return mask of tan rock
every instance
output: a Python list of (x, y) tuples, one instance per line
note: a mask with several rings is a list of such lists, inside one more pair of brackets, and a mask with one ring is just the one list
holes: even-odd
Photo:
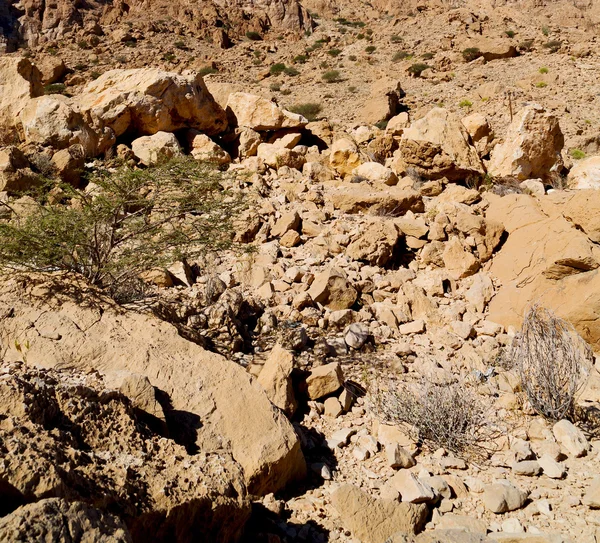
[(482, 498), (486, 509), (497, 514), (520, 509), (524, 504), (528, 494), (507, 482), (505, 483), (497, 483), (486, 486), (484, 490)]
[(391, 118), (399, 111), (400, 100), (404, 93), (402, 89), (399, 81), (384, 77), (376, 80), (371, 86), (370, 95), (363, 103), (361, 108), (358, 112), (358, 118), (363, 122), (369, 125), (373, 125)]
[(174, 134), (167, 132), (158, 132), (151, 136), (143, 136), (132, 141), (131, 148), (136, 157), (145, 165), (153, 165), (158, 163), (183, 154), (180, 146)]
[(265, 164), (274, 169), (278, 169), (285, 166), (301, 171), (303, 166), (306, 161), (305, 157), (293, 150), (282, 147), (278, 147), (273, 144), (263, 143), (259, 143), (257, 150), (257, 156), (264, 161)]
[(15, 146), (11, 146), (0, 149), (0, 191), (6, 191), (10, 193), (25, 191), (37, 186), (40, 182), (39, 176), (32, 171), (29, 167), (29, 162), (23, 153)]
[(362, 184), (343, 184), (330, 191), (328, 195), (335, 209), (338, 209), (347, 213), (358, 213), (362, 211), (368, 211), (372, 214), (399, 216), (409, 211), (422, 212), (424, 208), (422, 197), (417, 191), (396, 186), (381, 189)]
[(292, 416), (297, 407), (297, 402), (295, 397), (291, 378), (291, 374), (294, 368), (294, 358), (293, 354), (277, 344), (272, 350), (263, 367), (257, 380), (264, 389), (271, 402), (285, 412), (288, 416)]
[(503, 177), (510, 176), (522, 180), (533, 178), (546, 178), (553, 171), (558, 171), (562, 165), (562, 160), (560, 154), (565, 141), (556, 116), (548, 113), (539, 105), (534, 104), (525, 107), (516, 114), (506, 133), (503, 144), (497, 145), (492, 152), (488, 170), (493, 177)]
[(467, 277), (477, 272), (480, 266), (480, 262), (474, 257), (472, 253), (466, 250), (458, 238), (454, 235), (446, 244), (443, 255), (444, 264), (450, 276), (456, 279)]
[(567, 181), (569, 188), (578, 190), (587, 189), (600, 189), (600, 156), (592, 156), (576, 162), (568, 174)]
[(67, 72), (67, 68), (63, 60), (59, 56), (43, 55), (42, 57), (36, 59), (35, 65), (40, 71), (42, 78), (42, 84), (45, 85), (57, 82), (61, 80)]
[(299, 245), (301, 242), (301, 237), (299, 233), (293, 230), (290, 230), (281, 237), (279, 242), (282, 247), (286, 247), (290, 248)]
[(221, 165), (231, 163), (231, 158), (229, 154), (206, 135), (192, 129), (187, 132), (186, 137), (190, 153), (196, 160), (213, 163)]
[(367, 224), (363, 227), (360, 235), (346, 247), (346, 255), (353, 260), (366, 261), (373, 265), (384, 266), (390, 261), (400, 237), (397, 229), (393, 222), (385, 220), (378, 220)]
[(421, 481), (410, 471), (406, 469), (401, 469), (389, 480), (393, 487), (400, 493), (402, 502), (419, 503), (426, 503), (434, 501), (436, 497), (435, 491), (427, 484)]
[(409, 116), (407, 112), (402, 112), (397, 115), (391, 118), (388, 122), (386, 129), (386, 133), (398, 136), (402, 135), (403, 131), (409, 126), (410, 122)]
[(305, 126), (308, 121), (300, 115), (292, 113), (281, 108), (274, 103), (264, 98), (243, 92), (235, 92), (230, 94), (227, 102), (226, 111), (231, 124), (238, 127), (247, 127), (257, 131), (278, 130), (282, 128), (299, 128)]
[[(196, 429), (191, 442), (204, 451), (229, 450), (242, 467), (249, 491), (258, 494), (272, 492), (305, 475), (305, 465), (297, 436), (284, 415), (272, 405), (262, 387), (241, 367), (182, 338), (175, 327), (150, 315), (124, 311), (76, 278), (69, 279), (70, 288), (65, 288), (65, 278), (30, 277), (26, 279), (9, 279), (0, 284), (0, 311), (11, 309), (13, 316), (8, 331), (6, 320), (0, 323), (3, 333), (10, 333), (23, 344), (29, 340), (28, 363), (33, 366), (76, 368), (84, 371), (95, 369), (103, 373), (122, 370), (147, 376), (152, 384), (166, 394), (172, 405), (171, 415), (176, 425), (178, 413), (196, 417), (203, 422)], [(6, 360), (19, 359), (21, 355), (13, 347), (5, 356)], [(79, 295), (78, 301), (68, 297), (73, 288)], [(25, 322), (36, 322), (34, 326), (24, 326)], [(15, 336), (11, 326), (20, 331)], [(43, 328), (45, 332), (42, 336), (38, 331)]]
[(42, 73), (28, 60), (20, 57), (3, 55), (0, 59), (0, 127), (7, 129), (14, 128), (20, 111), (29, 103), (30, 99), (43, 94), (42, 79)]
[(81, 176), (85, 163), (85, 151), (81, 145), (77, 144), (65, 149), (63, 149), (55, 153), (52, 157), (52, 161), (61, 179), (65, 182), (77, 187), (79, 184)]
[(401, 503), (391, 500), (376, 499), (353, 485), (346, 484), (339, 487), (332, 495), (332, 504), (340, 516), (343, 525), (348, 528), (354, 537), (365, 543), (383, 543), (396, 533), (413, 534), (420, 531), (425, 524), (427, 512), (427, 508), (424, 504)]
[(398, 184), (398, 179), (395, 173), (390, 169), (377, 162), (365, 162), (353, 170), (353, 176), (360, 178), (363, 178), (373, 183), (379, 183), (391, 186)]
[(556, 441), (560, 444), (562, 449), (570, 456), (578, 458), (586, 455), (590, 447), (586, 438), (582, 431), (571, 423), (570, 421), (563, 419), (555, 424), (552, 429)]
[(463, 49), (470, 48), (475, 48), (479, 49), (481, 55), (486, 62), (499, 59), (516, 57), (518, 54), (517, 49), (513, 42), (509, 39), (504, 37), (500, 38), (494, 37), (487, 37), (483, 36), (479, 37), (473, 38), (464, 43)]
[(479, 178), (483, 176), (485, 171), (477, 152), (470, 142), (470, 136), (461, 121), (448, 111), (442, 108), (434, 108), (424, 117), (412, 123), (410, 127), (404, 130), (400, 144), (399, 152), (404, 162), (408, 168), (414, 168), (417, 174), (426, 179), (438, 179), (445, 177), (450, 180), (460, 180), (472, 177)]
[(595, 477), (587, 489), (583, 498), (583, 504), (587, 506), (592, 509), (600, 509), (600, 477)]
[(343, 375), (341, 366), (336, 362), (314, 368), (310, 373), (306, 380), (307, 386), (307, 392), (310, 399), (318, 399), (337, 391), (343, 384)]
[(314, 302), (319, 303), (334, 311), (337, 310), (348, 309), (353, 306), (356, 301), (358, 295), (356, 289), (349, 284), (345, 275), (342, 271), (336, 268), (329, 268), (316, 276), (308, 292)]
[(256, 156), (258, 148), (261, 142), (261, 135), (256, 131), (247, 127), (240, 127), (235, 130), (238, 137), (237, 142), (237, 153), (240, 158), (244, 158)]
[(301, 219), (299, 214), (295, 211), (291, 211), (282, 214), (282, 215), (277, 221), (271, 230), (271, 235), (274, 237), (279, 237), (291, 230), (294, 231), (298, 231), (301, 226)]
[(359, 167), (362, 161), (358, 147), (353, 141), (347, 138), (335, 140), (330, 151), (329, 163), (332, 169), (342, 176), (351, 175), (354, 170)]

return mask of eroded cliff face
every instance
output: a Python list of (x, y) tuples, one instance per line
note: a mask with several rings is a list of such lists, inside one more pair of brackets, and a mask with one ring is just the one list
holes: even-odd
[(172, 2), (165, 0), (132, 0), (109, 2), (103, 0), (88, 2), (82, 7), (77, 0), (59, 0), (49, 3), (39, 0), (25, 0), (20, 3), (10, 0), (0, 5), (0, 47), (5, 51), (12, 51), (17, 44), (33, 46), (72, 34), (90, 35), (106, 33), (112, 25), (134, 21), (138, 27), (148, 30), (156, 30), (165, 25), (175, 32), (172, 22), (177, 22), (178, 29), (208, 37), (216, 31), (227, 32), (230, 37), (243, 36), (247, 31), (263, 32), (272, 29), (300, 33), (312, 28), (312, 20), (307, 10), (296, 0), (237, 0), (233, 2), (212, 1), (198, 2), (183, 0)]

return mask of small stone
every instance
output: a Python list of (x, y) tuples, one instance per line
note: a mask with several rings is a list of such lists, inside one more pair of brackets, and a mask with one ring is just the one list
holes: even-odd
[(400, 492), (402, 498), (402, 502), (419, 503), (425, 503), (434, 501), (436, 497), (435, 491), (428, 485), (420, 481), (414, 474), (407, 470), (403, 469), (394, 475), (390, 480), (390, 481), (394, 488)]
[(301, 236), (297, 232), (293, 230), (288, 230), (280, 239), (280, 245), (289, 248), (294, 247), (300, 244), (301, 240)]
[(369, 336), (369, 328), (367, 324), (363, 323), (352, 323), (346, 330), (344, 339), (347, 345), (352, 348), (358, 350), (364, 345), (367, 340)]
[(325, 480), (332, 480), (332, 474), (330, 469), (327, 464), (320, 462), (311, 464), (311, 470)]
[(281, 237), (286, 233), (291, 230), (298, 231), (301, 225), (301, 219), (298, 213), (294, 211), (294, 212), (283, 213), (281, 217), (277, 221), (271, 230), (271, 236), (276, 237)]
[(416, 465), (416, 463), (411, 453), (396, 443), (387, 443), (385, 447), (387, 462), (389, 466), (395, 469), (402, 468), (410, 468)]
[(343, 428), (336, 431), (326, 441), (328, 446), (332, 451), (336, 448), (342, 448), (348, 444), (351, 436), (355, 434), (357, 430), (350, 428)]
[(325, 415), (330, 417), (335, 418), (342, 414), (343, 410), (341, 405), (338, 399), (334, 397), (330, 397), (325, 400), (324, 404), (325, 410)]
[(578, 458), (586, 455), (589, 448), (589, 444), (582, 431), (564, 418), (553, 426), (553, 433), (556, 440), (567, 453), (571, 456)]
[(520, 509), (524, 504), (527, 497), (527, 493), (515, 487), (507, 481), (493, 484), (486, 486), (483, 493), (483, 502), (486, 508), (490, 511), (497, 514)]
[(518, 518), (510, 518), (502, 522), (501, 526), (502, 532), (509, 533), (523, 533), (525, 532), (524, 528)]
[(467, 466), (466, 462), (462, 459), (452, 456), (447, 457), (443, 457), (439, 459), (439, 463), (442, 468), (447, 469), (451, 469), (466, 470)]
[(349, 411), (352, 405), (353, 399), (353, 395), (346, 389), (344, 389), (340, 395), (339, 398), (340, 403), (344, 412), (345, 412)]
[(338, 390), (343, 385), (343, 376), (341, 366), (337, 363), (330, 363), (313, 369), (309, 375), (306, 382), (308, 387), (308, 396), (312, 399), (319, 399)]
[(541, 468), (538, 462), (534, 460), (528, 460), (515, 463), (512, 468), (514, 475), (535, 476), (541, 474)]
[(416, 320), (411, 322), (406, 323), (399, 326), (399, 330), (400, 334), (404, 335), (411, 334), (419, 334), (425, 332), (425, 322), (422, 320)]
[(352, 454), (356, 460), (360, 461), (364, 461), (371, 457), (371, 453), (367, 449), (359, 446), (357, 446), (353, 448)]
[(564, 464), (558, 462), (554, 459), (548, 454), (543, 454), (538, 461), (539, 466), (541, 467), (545, 475), (553, 479), (560, 479), (564, 478), (566, 474), (566, 470)]
[(592, 509), (600, 509), (600, 476), (593, 479), (591, 484), (588, 488), (583, 498), (583, 504), (587, 506)]

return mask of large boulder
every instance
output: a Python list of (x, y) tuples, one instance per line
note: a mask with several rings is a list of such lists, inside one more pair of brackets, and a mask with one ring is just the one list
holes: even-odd
[(349, 530), (355, 538), (365, 543), (383, 543), (399, 532), (406, 534), (414, 534), (421, 531), (426, 521), (427, 513), (427, 506), (423, 504), (399, 503), (394, 500), (387, 500), (375, 498), (355, 486), (348, 484), (343, 484), (332, 495), (332, 505), (337, 511), (341, 518), (341, 524)]
[(487, 62), (498, 59), (517, 57), (518, 53), (516, 46), (507, 38), (482, 37), (472, 38), (463, 44), (463, 49), (477, 49), (480, 56)]
[(542, 106), (535, 104), (531, 104), (518, 112), (509, 126), (503, 143), (498, 145), (493, 149), (488, 169), (489, 174), (495, 177), (514, 177), (521, 181), (532, 178), (546, 178), (552, 171), (559, 171), (562, 167), (561, 151), (564, 144), (564, 138), (556, 116), (546, 112)]
[(18, 57), (2, 56), (0, 60), (0, 128), (9, 129), (15, 127), (15, 122), (19, 113), (32, 98), (43, 94), (42, 79), (42, 74), (29, 60)]
[[(206, 452), (223, 449), (230, 452), (242, 467), (249, 492), (259, 494), (277, 491), (290, 482), (303, 477), (306, 468), (299, 441), (291, 425), (280, 411), (272, 405), (261, 386), (240, 366), (181, 337), (174, 326), (148, 315), (124, 311), (76, 278), (47, 278), (32, 276), (27, 279), (18, 277), (0, 283), (0, 311), (14, 316), (0, 322), (1, 332), (25, 345), (28, 341), (27, 362), (36, 366), (96, 370), (105, 373), (121, 370), (144, 375), (169, 398), (170, 406), (167, 416), (171, 433), (183, 432), (190, 447)], [(15, 360), (21, 357), (12, 344), (5, 358)]]
[(583, 189), (600, 189), (600, 156), (592, 156), (579, 161), (573, 166), (568, 175), (567, 180), (568, 187), (572, 189), (582, 190)]
[[(584, 339), (597, 349), (600, 344), (600, 248), (589, 238), (598, 236), (598, 223), (593, 211), (600, 207), (600, 195), (595, 191), (581, 191), (574, 194), (556, 193), (537, 198), (525, 195), (488, 196), (489, 206), (486, 212), (486, 217), (503, 223), (508, 234), (508, 238), (491, 262), (489, 272), (502, 286), (490, 302), (488, 319), (506, 326), (520, 326), (524, 313), (533, 300), (552, 310), (559, 316), (571, 322)], [(588, 212), (586, 198), (590, 203)]]
[(258, 131), (278, 130), (282, 128), (299, 128), (305, 126), (308, 121), (300, 115), (292, 113), (281, 108), (273, 102), (264, 98), (244, 92), (235, 92), (229, 95), (226, 109), (228, 118), (230, 123), (234, 126), (241, 127), (246, 127)]
[(383, 184), (377, 187), (364, 183), (344, 183), (333, 189), (326, 194), (335, 208), (347, 213), (357, 213), (365, 211), (375, 215), (392, 216), (404, 215), (408, 210), (417, 213), (423, 212), (424, 204), (420, 193), (411, 188), (403, 188), (399, 186), (388, 187)]
[(29, 162), (23, 153), (15, 146), (11, 146), (4, 148), (0, 148), (0, 191), (18, 192), (27, 190), (40, 183), (39, 176), (32, 171), (29, 167)]
[[(226, 451), (190, 454), (183, 445), (158, 433), (143, 416), (139, 416), (124, 395), (114, 390), (97, 374), (78, 371), (39, 370), (24, 364), (4, 364), (0, 392), (0, 413), (3, 423), (0, 433), (0, 448), (3, 460), (0, 469), (0, 503), (7, 513), (24, 503), (42, 500), (40, 504), (22, 507), (0, 522), (0, 534), (28, 532), (37, 524), (41, 532), (56, 533), (56, 522), (62, 518), (68, 521), (73, 539), (54, 538), (4, 539), (0, 536), (0, 541), (81, 541), (76, 535), (78, 528), (89, 532), (90, 541), (129, 541), (123, 524), (105, 512), (116, 513), (127, 525), (135, 541), (172, 541), (172, 533), (180, 534), (178, 540), (191, 541), (194, 533), (204, 533), (208, 541), (229, 542), (237, 538), (250, 514), (250, 505), (241, 468)], [(75, 502), (84, 502), (102, 510), (98, 511), (84, 505), (54, 500), (47, 502), (44, 498), (62, 498)], [(116, 539), (91, 539), (101, 535), (101, 529)]]
[(400, 144), (399, 154), (407, 169), (412, 168), (421, 177), (427, 179), (439, 179), (444, 177), (452, 181), (483, 177), (485, 173), (484, 167), (465, 127), (457, 117), (447, 110), (442, 108), (433, 108), (426, 116), (412, 123), (410, 127), (404, 130)]
[(132, 151), (137, 158), (145, 165), (153, 165), (165, 160), (183, 155), (181, 148), (177, 139), (173, 133), (159, 131), (151, 136), (143, 136), (132, 141), (131, 146)]
[(377, 80), (371, 85), (370, 97), (365, 100), (362, 107), (358, 113), (358, 118), (367, 125), (374, 125), (381, 121), (385, 121), (393, 117), (399, 112), (400, 106), (400, 99), (405, 95), (399, 81), (383, 77)]

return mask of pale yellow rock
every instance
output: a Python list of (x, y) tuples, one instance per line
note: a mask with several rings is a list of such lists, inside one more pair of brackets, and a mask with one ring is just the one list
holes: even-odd
[(244, 92), (235, 92), (229, 95), (226, 108), (227, 114), (230, 121), (234, 126), (243, 127), (247, 127), (257, 131), (277, 130), (283, 128), (299, 128), (305, 126), (308, 121), (300, 115), (292, 113), (281, 108), (274, 103), (264, 98)]
[(29, 103), (30, 99), (43, 94), (42, 79), (42, 74), (30, 61), (24, 58), (15, 56), (0, 56), (0, 127), (7, 129), (14, 128), (20, 111)]
[(221, 165), (231, 163), (231, 156), (221, 147), (206, 135), (196, 130), (191, 129), (186, 135), (188, 146), (190, 150), (190, 154), (197, 160)]
[(329, 163), (332, 169), (342, 176), (349, 175), (362, 163), (359, 150), (356, 144), (351, 140), (347, 138), (335, 140), (331, 148), (329, 159)]
[(183, 155), (181, 148), (174, 134), (167, 132), (158, 132), (151, 136), (143, 136), (132, 141), (131, 148), (136, 157), (145, 165), (153, 165), (171, 158)]
[(294, 369), (294, 355), (279, 345), (276, 345), (272, 350), (263, 367), (258, 377), (258, 381), (265, 391), (272, 403), (284, 411), (289, 416), (293, 415), (297, 407), (297, 402), (294, 393), (291, 377), (292, 370)]

